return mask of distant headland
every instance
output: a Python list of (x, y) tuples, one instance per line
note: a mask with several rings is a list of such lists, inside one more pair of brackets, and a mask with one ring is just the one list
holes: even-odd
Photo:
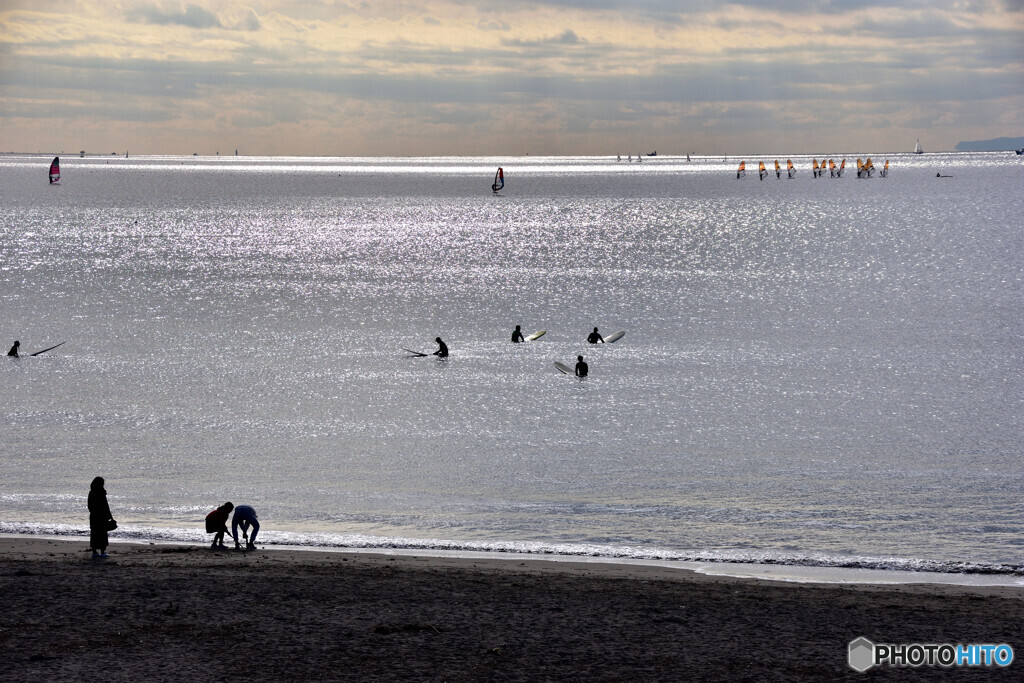
[(1005, 151), (1016, 150), (1024, 148), (1024, 137), (1002, 137), (988, 140), (974, 141), (961, 141), (955, 146), (956, 151), (969, 152), (1000, 151)]

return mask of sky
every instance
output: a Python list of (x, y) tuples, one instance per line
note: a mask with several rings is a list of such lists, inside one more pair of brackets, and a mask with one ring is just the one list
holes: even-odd
[(183, 154), (338, 156), (682, 154), (795, 154), (910, 151), (918, 137), (926, 151), (952, 150), (959, 141), (1024, 135), (1024, 0), (489, 0), (378, 0), (185, 0), (0, 0), (0, 152)]

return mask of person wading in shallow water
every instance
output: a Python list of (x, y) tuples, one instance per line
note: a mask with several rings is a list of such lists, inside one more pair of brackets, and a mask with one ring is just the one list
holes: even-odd
[(104, 486), (104, 478), (97, 477), (92, 481), (88, 498), (88, 505), (90, 524), (90, 545), (93, 552), (92, 559), (104, 559), (110, 556), (106, 552), (108, 544), (108, 530), (116, 526), (109, 507)]
[(575, 367), (575, 376), (582, 378), (587, 377), (589, 369), (588, 365), (583, 359), (583, 355), (578, 356), (578, 361)]
[(20, 341), (15, 341), (8, 353), (7, 356), (11, 357), (18, 358), (19, 356), (18, 350), (20, 346)]
[(439, 357), (438, 358), (442, 359), (447, 358), (449, 354), (447, 345), (446, 345), (439, 336), (435, 340), (439, 346), (438, 350), (431, 354)]
[(591, 344), (605, 343), (603, 337), (598, 333), (598, 329), (596, 326), (587, 338), (587, 342)]
[(521, 326), (517, 324), (513, 333), (512, 332), (511, 343), (519, 343), (524, 341), (524, 338), (521, 332)]

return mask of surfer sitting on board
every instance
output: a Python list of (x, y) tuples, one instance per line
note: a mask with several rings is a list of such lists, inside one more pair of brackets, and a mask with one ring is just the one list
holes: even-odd
[(10, 357), (19, 358), (18, 350), (20, 346), (20, 341), (15, 341), (7, 355)]
[(587, 376), (589, 371), (588, 364), (583, 360), (583, 356), (581, 355), (577, 357), (578, 361), (575, 366), (575, 376), (582, 378)]
[(519, 343), (524, 341), (524, 338), (521, 332), (521, 326), (517, 324), (513, 333), (512, 332), (511, 343)]
[(598, 329), (596, 326), (587, 338), (587, 342), (591, 344), (605, 343), (603, 337), (598, 333)]
[(439, 336), (435, 340), (439, 345), (438, 350), (431, 354), (437, 356), (441, 359), (447, 358), (449, 354), (447, 345), (446, 345)]

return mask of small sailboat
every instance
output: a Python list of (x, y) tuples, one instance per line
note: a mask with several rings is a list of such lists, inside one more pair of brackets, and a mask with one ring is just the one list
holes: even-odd
[(49, 171), (49, 183), (52, 184), (58, 183), (60, 179), (59, 156), (55, 156), (50, 166)]
[(621, 162), (621, 155), (617, 155), (617, 162)]
[(741, 161), (738, 167), (736, 178), (738, 179), (745, 176), (745, 161)]
[(768, 172), (763, 161), (759, 163), (759, 180), (763, 180), (768, 174)]
[(491, 186), (492, 192), (496, 193), (502, 189), (503, 189), (504, 185), (503, 169), (499, 167), (496, 172), (495, 176), (494, 181)]
[(915, 145), (914, 152), (912, 153), (917, 154), (923, 154), (924, 152), (919, 139), (917, 139)]
[[(690, 156), (688, 152), (687, 157), (687, 162), (690, 162)], [(1019, 155), (1022, 152), (1018, 152)]]
[(886, 160), (883, 169), (879, 172), (880, 177), (885, 178), (888, 176), (889, 168), (889, 160)]
[(781, 168), (778, 161), (779, 160), (775, 160), (775, 170), (777, 179), (781, 179)]
[(627, 162), (630, 163), (632, 162), (632, 157), (631, 153), (628, 157)]
[(796, 169), (791, 160), (787, 158), (787, 170), (788, 178), (793, 179), (796, 173)]

